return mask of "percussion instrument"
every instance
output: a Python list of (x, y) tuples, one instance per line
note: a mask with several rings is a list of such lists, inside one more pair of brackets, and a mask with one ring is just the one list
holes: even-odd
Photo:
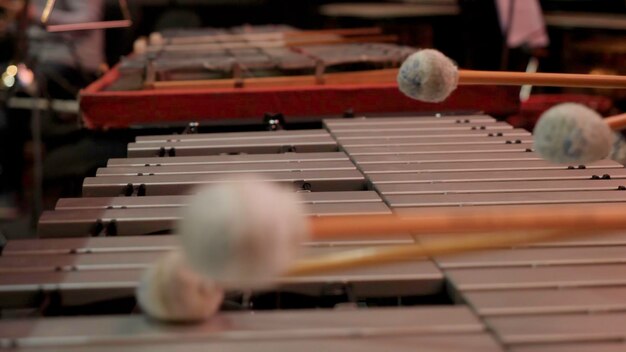
[[(280, 111), (289, 119), (303, 119), (320, 121), (324, 117), (334, 117), (366, 112), (370, 113), (438, 110), (475, 111), (479, 109), (498, 115), (516, 113), (519, 104), (516, 89), (505, 89), (486, 86), (463, 88), (441, 107), (413, 101), (398, 91), (396, 82), (397, 68), (416, 49), (394, 44), (396, 37), (382, 34), (380, 28), (361, 28), (314, 30), (299, 30), (290, 26), (249, 26), (221, 29), (171, 30), (151, 35), (149, 40), (144, 39), (135, 45), (136, 51), (121, 59), (120, 63), (80, 93), (82, 116), (86, 126), (93, 129), (125, 127), (163, 122), (168, 123), (195, 120), (218, 120), (221, 125), (230, 120), (256, 120), (265, 113)], [(477, 103), (479, 97), (493, 96), (499, 104)]]
[[(39, 223), (39, 239), (9, 241), (0, 257), (0, 346), (17, 350), (66, 350), (97, 351), (114, 348), (126, 350), (214, 349), (237, 351), (246, 349), (361, 350), (532, 351), (621, 350), (625, 337), (626, 236), (623, 231), (452, 256), (407, 259), (388, 265), (278, 278), (273, 289), (228, 292), (220, 313), (200, 325), (169, 325), (155, 322), (136, 313), (133, 293), (142, 271), (160, 256), (178, 246), (175, 225), (195, 185), (227, 181), (237, 174), (250, 172), (294, 188), (312, 216), (332, 218), (344, 214), (406, 214), (419, 209), (455, 207), (500, 208), (516, 213), (538, 206), (557, 209), (565, 204), (581, 207), (626, 202), (626, 172), (621, 164), (606, 159), (589, 165), (560, 165), (543, 162), (532, 149), (532, 136), (485, 115), (429, 116), (425, 117), (349, 118), (324, 120), (323, 129), (257, 132), (209, 133), (138, 137), (129, 147), (129, 159), (112, 159), (83, 185), (83, 198), (60, 199), (54, 210), (43, 213)], [(435, 243), (441, 235), (400, 233), (394, 235), (315, 239), (304, 244), (305, 259), (349, 249)]]

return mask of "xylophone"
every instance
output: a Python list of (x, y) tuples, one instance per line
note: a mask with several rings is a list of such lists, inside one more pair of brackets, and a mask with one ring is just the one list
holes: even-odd
[[(352, 84), (360, 77), (358, 73), (372, 73), (383, 68), (397, 67), (415, 49), (383, 42), (395, 42), (396, 36), (381, 35), (381, 29), (376, 27), (306, 31), (284, 26), (251, 26), (247, 32), (238, 27), (227, 29), (214, 29), (174, 30), (151, 34), (149, 42), (141, 39), (136, 42), (134, 52), (121, 60), (119, 67), (120, 79), (104, 89), (109, 90), (174, 89), (191, 88), (240, 88), (252, 86), (280, 86), (289, 83), (289, 78), (275, 79), (281, 76), (312, 76), (306, 83), (315, 84), (324, 84), (324, 72), (340, 70), (357, 70), (357, 74), (349, 76)], [(301, 81), (290, 85), (302, 85)]]
[[(366, 113), (380, 113), (414, 111), (439, 111), (443, 106), (415, 102), (398, 91), (396, 82), (397, 68), (416, 49), (395, 44), (396, 36), (383, 35), (380, 28), (358, 28), (311, 30), (301, 30), (284, 26), (245, 26), (227, 29), (210, 28), (187, 30), (171, 30), (151, 35), (149, 41), (142, 39), (136, 43), (134, 52), (125, 57), (102, 77), (81, 92), (80, 101), (82, 116), (87, 127), (97, 129), (117, 128), (158, 123), (186, 122), (190, 119), (206, 121), (217, 120), (222, 124), (227, 120), (255, 120), (265, 112), (280, 111), (290, 119), (320, 120), (324, 117), (333, 117)], [(469, 88), (461, 87), (461, 94), (455, 94), (443, 105), (444, 110), (465, 111), (485, 110), (490, 113), (503, 116), (516, 112), (519, 104), (516, 90), (489, 86)], [(482, 96), (495, 96), (494, 102), (477, 103)]]
[[(177, 245), (175, 223), (194, 186), (230, 180), (235, 174), (250, 172), (295, 188), (312, 216), (401, 213), (424, 207), (503, 207), (513, 212), (537, 205), (588, 204), (626, 201), (626, 172), (621, 164), (605, 160), (586, 165), (558, 165), (545, 162), (533, 151), (531, 134), (484, 115), (436, 116), (428, 117), (325, 119), (324, 129), (314, 130), (197, 134), (139, 137), (129, 145), (127, 159), (112, 159), (83, 185), (83, 198), (60, 199), (55, 209), (40, 216), (39, 239), (9, 241), (0, 257), (0, 347), (16, 350), (100, 351), (113, 348), (132, 351), (185, 349), (192, 350), (332, 350), (533, 351), (622, 350), (626, 336), (626, 288), (626, 235), (622, 233), (558, 241), (456, 256), (409, 260), (389, 265), (279, 279), (274, 289), (228, 293), (220, 314), (201, 325), (168, 325), (152, 321), (136, 312), (133, 293), (142, 271), (157, 258)], [(391, 236), (319, 240), (303, 244), (306, 255), (333, 253), (349, 248), (433, 242), (438, 236), (401, 233)]]

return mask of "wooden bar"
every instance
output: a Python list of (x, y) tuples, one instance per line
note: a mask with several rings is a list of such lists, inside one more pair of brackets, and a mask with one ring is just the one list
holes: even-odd
[[(122, 195), (130, 189), (136, 191), (144, 184), (145, 195), (171, 195), (188, 194), (199, 186), (217, 183), (238, 181), (234, 177), (240, 173), (223, 173), (217, 174), (156, 175), (130, 176), (89, 177), (84, 180), (83, 187), (83, 196), (89, 197), (100, 196), (117, 196)], [(302, 189), (316, 192), (323, 191), (357, 191), (364, 190), (366, 186), (366, 179), (358, 170), (342, 170), (338, 171), (296, 171), (267, 173), (259, 175), (263, 180), (272, 181), (292, 186), (296, 189)]]
[(613, 190), (607, 191), (598, 191), (590, 192), (585, 190), (579, 191), (575, 191), (555, 192), (551, 191), (529, 192), (507, 193), (492, 193), (438, 194), (420, 194), (384, 195), (385, 200), (389, 206), (393, 208), (402, 207), (417, 207), (450, 206), (457, 207), (491, 205), (511, 205), (534, 204), (559, 204), (582, 203), (616, 203), (626, 202), (626, 192), (619, 190), (614, 186)]
[(497, 122), (493, 117), (485, 115), (462, 115), (414, 116), (407, 115), (403, 117), (382, 117), (378, 118), (362, 117), (347, 119), (324, 119), (323, 123), (324, 127), (334, 132), (342, 130), (346, 131), (368, 129), (384, 126), (396, 126), (400, 127), (408, 125), (440, 123), (445, 124), (459, 124), (482, 123)]
[(486, 319), (486, 323), (491, 327), (502, 342), (507, 345), (547, 343), (579, 342), (608, 342), (623, 341), (626, 336), (626, 313), (616, 313), (578, 314), (570, 314), (543, 316), (511, 317), (494, 317)]
[[(109, 299), (116, 299), (132, 296), (139, 279), (145, 269), (158, 255), (158, 251), (140, 252), (95, 253), (87, 254), (21, 256), (9, 256), (2, 259), (9, 262), (20, 263), (30, 262), (31, 267), (22, 267), (21, 271), (4, 271), (0, 277), (0, 305), (4, 308), (13, 308), (31, 306), (45, 297), (45, 293), (52, 292), (61, 295), (61, 301), (66, 305), (83, 305)], [(432, 262), (422, 260), (401, 262), (381, 267), (345, 270), (328, 275), (323, 274), (292, 277), (276, 278), (276, 290), (305, 295), (319, 296), (324, 294), (325, 288), (349, 284), (352, 293), (356, 298), (391, 297), (403, 297), (419, 295), (431, 295), (442, 291), (443, 275)], [(332, 247), (306, 247), (307, 255), (320, 255), (340, 251), (345, 249)], [(113, 264), (111, 258), (116, 258)]]
[(535, 152), (531, 151), (491, 152), (485, 152), (467, 152), (463, 153), (459, 152), (448, 153), (418, 154), (401, 153), (395, 154), (365, 155), (352, 155), (352, 158), (356, 164), (364, 166), (370, 164), (412, 163), (439, 163), (462, 162), (506, 161), (519, 161), (542, 160), (541, 156)]
[(449, 137), (427, 137), (385, 138), (372, 138), (368, 140), (354, 141), (344, 141), (341, 143), (342, 147), (354, 147), (377, 146), (407, 146), (446, 145), (460, 145), (501, 144), (515, 144), (528, 143), (532, 142), (532, 136), (529, 134), (517, 136), (499, 136), (495, 135), (490, 137), (486, 136), (481, 136), (457, 138)]
[[(297, 350), (303, 352), (332, 351), (353, 351), (371, 352), (389, 350), (404, 352), (415, 351), (415, 346), (420, 346), (420, 349), (436, 351), (478, 351), (493, 352), (502, 351), (493, 338), (485, 333), (474, 333), (438, 332), (434, 335), (429, 335), (418, 333), (413, 336), (363, 336), (359, 337), (337, 336), (328, 337), (266, 340), (262, 339), (255, 341), (236, 341), (220, 342), (216, 341), (204, 342), (177, 342), (173, 345), (167, 342), (148, 342), (137, 344), (124, 345), (124, 351), (135, 352), (144, 351), (163, 352), (178, 349), (191, 352), (203, 352), (209, 350), (231, 352), (258, 351), (265, 352)], [(85, 351), (89, 352), (110, 351), (110, 347), (96, 346), (63, 347), (64, 351)], [(31, 348), (19, 348), (24, 352), (44, 352), (56, 350), (54, 348), (35, 347)], [(18, 345), (30, 345), (30, 339), (19, 340)], [(371, 335), (381, 335), (375, 331)]]
[(277, 154), (249, 154), (227, 155), (191, 156), (186, 157), (182, 156), (173, 157), (156, 157), (134, 158), (113, 158), (108, 160), (107, 167), (124, 167), (147, 166), (176, 165), (211, 165), (218, 164), (226, 166), (233, 164), (250, 164), (265, 163), (288, 162), (336, 161), (349, 160), (349, 156), (342, 152), (304, 153), (298, 153), (288, 152)]
[[(99, 236), (104, 230), (104, 235), (113, 236), (144, 235), (172, 233), (182, 213), (181, 206), (164, 206), (159, 207), (118, 209), (89, 209), (44, 211), (40, 217), (37, 232), (39, 237), (46, 238), (57, 236), (65, 237), (84, 236)], [(336, 203), (306, 204), (305, 210), (308, 216), (324, 216), (358, 214), (390, 214), (390, 209), (382, 202), (344, 202)]]
[(356, 28), (312, 30), (299, 30), (294, 28), (289, 30), (283, 31), (240, 33), (226, 33), (199, 35), (177, 36), (169, 36), (163, 35), (165, 42), (173, 44), (180, 43), (186, 43), (195, 44), (203, 42), (218, 42), (241, 41), (248, 41), (260, 39), (268, 40), (269, 39), (276, 39), (293, 38), (325, 35), (348, 36), (373, 35), (382, 33), (382, 29), (378, 27), (364, 27), (362, 28)]
[(529, 247), (533, 247), (542, 248), (546, 247), (555, 248), (580, 247), (610, 246), (619, 246), (626, 245), (626, 233), (622, 232), (618, 232), (605, 235), (603, 234), (598, 234), (595, 236), (559, 241), (552, 241), (526, 245)]
[[(59, 254), (77, 254), (131, 252), (162, 251), (172, 249), (179, 244), (176, 235), (161, 235), (157, 238), (144, 236), (94, 237), (75, 237), (31, 239), (9, 240), (3, 250), (2, 256), (40, 255)], [(357, 245), (361, 246), (414, 244), (414, 238), (408, 234), (395, 234), (393, 235), (369, 236), (365, 238), (335, 238), (316, 239), (303, 243), (307, 246), (353, 246)]]
[(567, 180), (591, 180), (594, 175), (600, 179), (605, 175), (609, 175), (604, 178), (617, 179), (621, 179), (626, 177), (626, 170), (618, 168), (584, 169), (578, 167), (574, 169), (560, 170), (525, 170), (512, 172), (508, 171), (490, 171), (456, 172), (420, 173), (411, 172), (387, 174), (376, 174), (368, 175), (368, 179), (374, 184), (422, 183), (441, 182), (460, 182), (464, 183), (480, 181), (489, 181), (493, 182), (502, 181), (532, 181)]
[(353, 134), (348, 136), (341, 136), (333, 134), (337, 140), (342, 144), (346, 143), (353, 144), (361, 142), (366, 142), (371, 139), (375, 139), (377, 141), (388, 140), (392, 141), (397, 139), (399, 142), (415, 140), (418, 137), (476, 137), (480, 136), (485, 137), (489, 137), (496, 136), (500, 137), (505, 136), (511, 137), (522, 136), (530, 136), (529, 132), (521, 129), (498, 130), (476, 129), (469, 129), (465, 130), (437, 130), (414, 132), (416, 131), (396, 132), (388, 132), (384, 131)]
[(159, 175), (195, 174), (230, 173), (236, 172), (243, 173), (285, 172), (302, 171), (319, 171), (342, 170), (355, 170), (356, 166), (350, 160), (344, 160), (340, 161), (324, 161), (302, 162), (287, 162), (244, 164), (232, 164), (228, 165), (218, 164), (186, 165), (180, 165), (152, 166), (99, 168), (95, 176), (126, 176)]
[(563, 265), (585, 265), (608, 264), (626, 264), (626, 246), (598, 246), (594, 247), (539, 248), (526, 248), (506, 249), (450, 256), (435, 257), (435, 260), (439, 267), (445, 270), (452, 269), (479, 268), (522, 267), (556, 266)]
[[(401, 195), (422, 196), (420, 195), (482, 193), (489, 193), (493, 192), (500, 193), (512, 194), (512, 192), (546, 192), (566, 192), (589, 191), (607, 192), (612, 193), (626, 183), (624, 179), (613, 174), (611, 179), (603, 179), (601, 174), (597, 174), (598, 179), (591, 180), (584, 178), (578, 180), (574, 179), (554, 180), (515, 180), (515, 182), (508, 180), (497, 181), (453, 182), (427, 183), (423, 182), (411, 183), (411, 181), (406, 181), (406, 183), (374, 183), (374, 188), (379, 192), (386, 197)], [(551, 197), (548, 193), (547, 195), (537, 195), (544, 199)], [(512, 197), (518, 197), (513, 194)]]
[[(159, 250), (151, 246), (149, 250), (132, 250), (128, 249), (117, 251), (83, 252), (77, 253), (53, 254), (49, 253), (42, 255), (43, 253), (0, 256), (0, 273), (6, 274), (23, 273), (27, 275), (31, 273), (89, 271), (93, 271), (96, 276), (100, 270), (121, 270), (146, 269), (157, 260), (179, 246), (169, 247), (161, 246)], [(351, 248), (336, 248), (328, 246), (313, 246), (305, 245), (303, 249), (303, 258), (310, 258), (321, 255), (330, 254), (351, 249), (369, 248), (355, 243)], [(344, 270), (344, 272), (353, 272), (372, 273), (385, 268), (360, 268)], [(425, 263), (431, 263), (421, 258), (407, 258), (401, 262), (390, 265), (414, 262)], [(308, 276), (321, 276), (332, 277), (342, 273), (318, 274)], [(298, 277), (289, 277), (284, 279), (298, 282)], [(159, 243), (153, 239), (153, 243)]]
[[(56, 202), (55, 210), (103, 209), (132, 208), (169, 207), (183, 206), (189, 203), (190, 196), (182, 195), (174, 195), (170, 196), (155, 196), (133, 197), (101, 197), (61, 198)], [(345, 192), (299, 192), (298, 196), (301, 202), (308, 204), (356, 203), (363, 202), (382, 202), (382, 200), (375, 191), (349, 191)]]
[[(417, 173), (455, 172), (494, 171), (521, 171), (544, 170), (561, 170), (565, 171), (578, 166), (563, 164), (556, 164), (552, 162), (543, 160), (517, 160), (513, 161), (485, 161), (479, 162), (475, 161), (443, 163), (397, 162), (399, 163), (373, 164), (359, 164), (359, 168), (367, 175), (382, 174), (405, 173), (411, 172)], [(585, 165), (585, 169), (616, 169), (623, 168), (623, 165), (611, 160), (604, 160)]]
[(616, 286), (626, 285), (626, 265), (599, 264), (582, 266), (581, 265), (527, 268), (495, 268), (473, 269), (455, 269), (446, 271), (446, 275), (455, 288), (463, 292), (497, 290), (552, 288), (587, 287)]
[(32, 255), (77, 254), (86, 253), (110, 253), (130, 251), (132, 252), (161, 251), (170, 250), (179, 244), (176, 235), (163, 235), (157, 238), (141, 236), (101, 237), (82, 237), (22, 239), (8, 241), (2, 253), (2, 257), (9, 256)]
[[(195, 90), (218, 89), (246, 89), (280, 87), (322, 86), (326, 85), (334, 87), (350, 87), (356, 84), (394, 84), (396, 80), (397, 69), (381, 69), (375, 70), (333, 73), (325, 73), (321, 75), (299, 75), (287, 76), (265, 77), (214, 79), (198, 79), (194, 77), (188, 80), (158, 81), (150, 83), (146, 88), (157, 90)], [(383, 36), (378, 38), (383, 39), (396, 37)]]
[(626, 344), (622, 342), (604, 342), (606, 343), (589, 342), (579, 343), (571, 343), (550, 344), (525, 346), (518, 346), (508, 349), (512, 352), (581, 352), (585, 351), (608, 352), (615, 352), (622, 351), (626, 348)]
[[(479, 334), (484, 331), (483, 325), (468, 309), (461, 307), (406, 307), (402, 308), (381, 308), (346, 310), (299, 310), (272, 312), (225, 312), (223, 318), (209, 320), (193, 329), (185, 326), (165, 326), (139, 316), (111, 317), (66, 317), (0, 322), (0, 340), (3, 346), (34, 347), (88, 346), (106, 343), (110, 346), (121, 345), (166, 344), (177, 343), (191, 339), (200, 342), (230, 343), (270, 341), (283, 341), (296, 338), (296, 342), (301, 339), (314, 338), (319, 342), (332, 338), (341, 338), (361, 336), (392, 336), (399, 329), (405, 332), (394, 336), (398, 338), (419, 337), (437, 338), (442, 335), (452, 339), (452, 334)], [(477, 347), (481, 348), (485, 345), (491, 350), (499, 350), (491, 343), (479, 343)]]
[(132, 143), (128, 143), (128, 157), (146, 157), (163, 156), (167, 155), (172, 156), (188, 156), (211, 155), (226, 153), (268, 154), (273, 153), (296, 152), (302, 153), (313, 152), (334, 152), (338, 151), (337, 142), (329, 136), (322, 137), (293, 137), (289, 139), (244, 139), (213, 141), (165, 142), (154, 142)]
[(364, 160), (371, 156), (374, 157), (382, 155), (413, 155), (442, 154), (446, 155), (450, 153), (474, 153), (523, 152), (533, 152), (533, 145), (532, 141), (528, 141), (520, 143), (508, 143), (505, 141), (501, 143), (491, 144), (461, 145), (430, 145), (408, 146), (397, 146), (392, 145), (386, 146), (342, 146), (342, 149), (352, 157), (355, 158), (359, 157), (359, 160)]
[(162, 135), (136, 136), (135, 143), (154, 142), (179, 142), (202, 141), (220, 141), (229, 140), (256, 139), (279, 140), (284, 139), (291, 140), (295, 138), (329, 137), (328, 131), (321, 129), (311, 129), (309, 130), (289, 130), (267, 131), (230, 132), (224, 133), (200, 133), (184, 134)]
[(467, 302), (477, 313), (484, 317), (499, 316), (530, 315), (545, 315), (574, 313), (623, 312), (626, 308), (626, 287), (614, 287), (574, 288), (552, 289), (534, 289), (474, 292), (466, 292), (462, 295)]
[(401, 135), (417, 135), (428, 132), (475, 131), (512, 131), (514, 127), (504, 122), (472, 122), (470, 123), (457, 124), (427, 123), (422, 123), (411, 125), (404, 125), (392, 124), (392, 126), (375, 126), (368, 129), (350, 130), (345, 130), (338, 128), (334, 128), (330, 130), (332, 135), (336, 137), (352, 137), (367, 136), (371, 135), (375, 136), (379, 133), (394, 135), (394, 134)]

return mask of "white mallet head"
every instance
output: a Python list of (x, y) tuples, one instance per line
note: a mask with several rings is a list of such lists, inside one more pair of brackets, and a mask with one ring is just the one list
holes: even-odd
[(150, 45), (159, 46), (163, 45), (165, 44), (165, 40), (161, 33), (157, 32), (152, 32), (149, 36), (149, 37), (148, 41)]
[(413, 54), (406, 59), (401, 66), (398, 73), (397, 80), (399, 89), (406, 95), (414, 99), (427, 102), (439, 102), (443, 101), (456, 89), (458, 82), (458, 68), (450, 59), (440, 52), (432, 49), (424, 49)]
[(612, 131), (599, 114), (583, 105), (572, 103), (564, 103), (551, 108), (542, 114), (534, 129), (534, 146), (538, 153), (547, 160), (559, 163), (589, 163), (607, 158), (611, 152), (614, 135)]
[(309, 229), (303, 206), (298, 200), (297, 195), (293, 190), (287, 190), (275, 184), (249, 178), (204, 188), (194, 195), (189, 205), (185, 208), (179, 229), (182, 245), (193, 268), (200, 273), (212, 278), (225, 287), (241, 289), (263, 287), (271, 283), (278, 275), (285, 273), (298, 257), (301, 243), (307, 240)]
[(223, 290), (213, 281), (194, 272), (189, 266), (180, 250), (175, 250), (162, 257), (143, 274), (136, 292), (136, 298), (143, 312), (152, 317), (163, 321), (176, 322), (203, 321), (217, 312), (223, 300)]
[(145, 37), (141, 37), (137, 39), (136, 39), (133, 44), (133, 53), (138, 54), (136, 55), (141, 55), (146, 53), (148, 45), (148, 41)]

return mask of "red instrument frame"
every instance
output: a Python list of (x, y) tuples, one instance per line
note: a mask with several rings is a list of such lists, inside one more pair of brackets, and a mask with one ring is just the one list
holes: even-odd
[(357, 114), (394, 112), (439, 112), (459, 110), (480, 111), (497, 116), (506, 116), (517, 113), (519, 109), (519, 88), (513, 87), (483, 86), (460, 86), (444, 103), (436, 104), (419, 102), (411, 99), (399, 92), (395, 84), (375, 84), (347, 86), (318, 85), (290, 87), (254, 88), (152, 90), (128, 91), (105, 91), (105, 87), (119, 79), (119, 71), (116, 66), (80, 93), (80, 105), (85, 126), (94, 129), (121, 128), (140, 125), (182, 123), (192, 121), (220, 121), (238, 119), (260, 118), (266, 112), (281, 112), (290, 120), (301, 117), (322, 116), (337, 116), (347, 109), (351, 109)]

